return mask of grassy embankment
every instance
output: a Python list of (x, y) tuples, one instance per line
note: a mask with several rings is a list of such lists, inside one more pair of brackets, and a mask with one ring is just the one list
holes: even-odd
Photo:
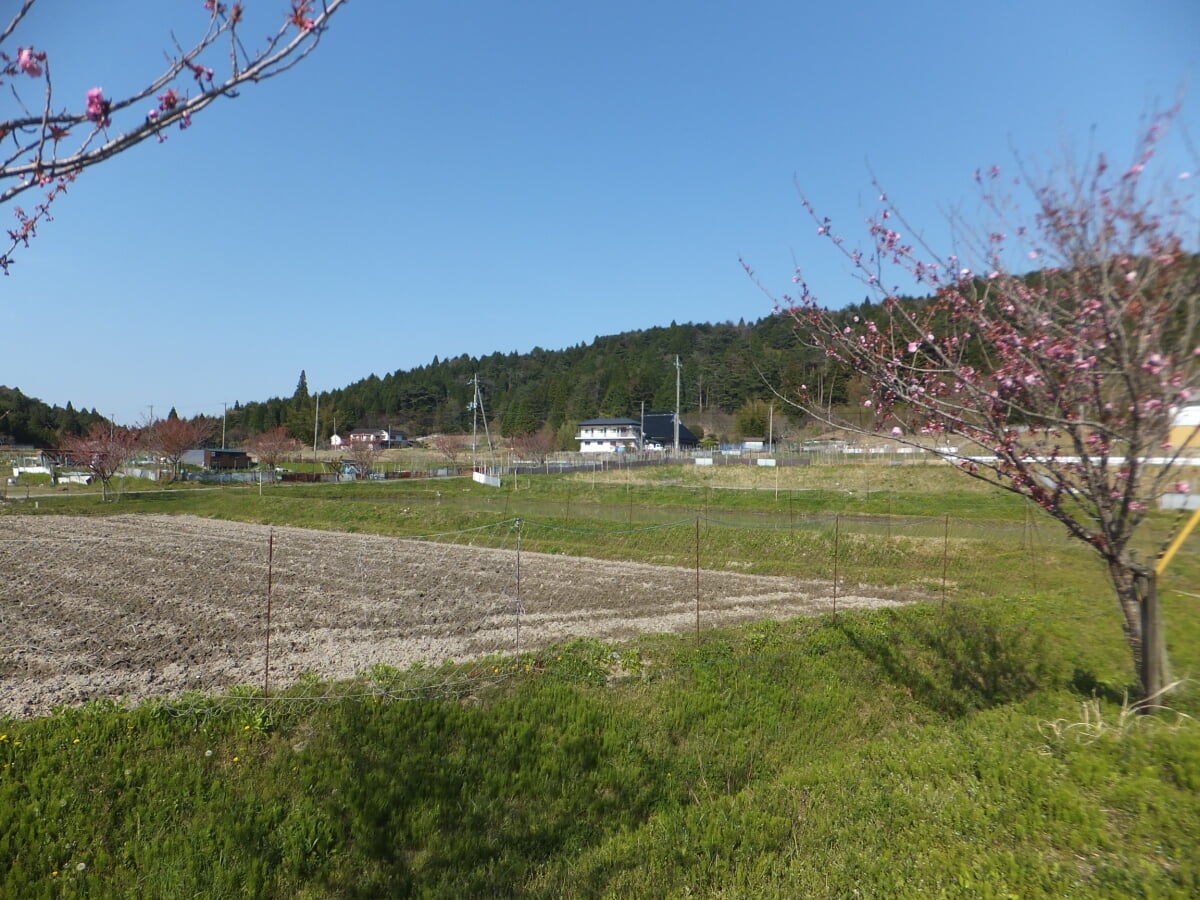
[[(174, 512), (395, 534), (425, 534), (540, 511), (562, 526), (530, 539), (593, 555), (653, 555), (660, 531), (630, 536), (628, 525), (703, 514), (776, 527), (705, 529), (705, 564), (720, 567), (752, 558), (763, 571), (819, 573), (836, 546), (843, 566), (893, 581), (937, 582), (946, 547), (943, 513), (953, 512), (951, 597), (910, 607), (705, 632), (698, 649), (694, 637), (650, 636), (613, 648), (586, 640), (529, 658), (479, 661), (474, 667), (509, 677), (457, 681), (463, 667), (372, 673), (421, 699), (304, 700), (324, 689), (302, 682), (266, 706), (254, 692), (127, 710), (99, 704), (37, 720), (0, 722), (0, 895), (40, 897), (714, 896), (733, 897), (1191, 897), (1200, 892), (1200, 725), (1169, 713), (1147, 720), (1121, 714), (1121, 692), (1132, 679), (1117, 615), (1098, 566), (1009, 499), (956, 480), (901, 469), (872, 471), (869, 499), (860, 472), (804, 470), (789, 499), (775, 499), (771, 472), (751, 491), (720, 490), (719, 474), (653, 469), (660, 484), (627, 484), (628, 473), (522, 480), (517, 491), (491, 492), (465, 482), (403, 483), (129, 495), (103, 512)], [(1170, 646), (1177, 676), (1200, 666), (1200, 632), (1192, 595), (1200, 573), (1194, 540), (1163, 584)], [(91, 497), (40, 504), (80, 512), (102, 509)], [(1169, 701), (1181, 713), (1200, 714), (1194, 688)], [(928, 516), (915, 538), (901, 520)], [(687, 565), (688, 541), (666, 549)], [(1156, 540), (1172, 524), (1155, 520)]]

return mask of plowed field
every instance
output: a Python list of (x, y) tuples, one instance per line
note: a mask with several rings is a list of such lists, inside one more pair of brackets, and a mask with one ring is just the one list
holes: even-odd
[[(402, 668), (420, 660), (433, 662), (536, 648), (582, 636), (614, 640), (642, 633), (687, 631), (696, 626), (696, 573), (695, 569), (522, 552), (518, 603), (515, 551), (180, 517), (140, 515), (98, 518), (0, 516), (0, 714), (39, 715), (56, 706), (105, 697), (136, 700), (194, 689), (216, 691), (241, 683), (263, 684), (267, 654), (268, 569), (270, 573), (270, 680), (282, 686), (307, 671), (325, 678), (348, 678), (378, 662)], [(833, 589), (824, 583), (705, 570), (701, 572), (701, 626), (808, 615), (830, 609)], [(838, 607), (895, 605), (916, 598), (898, 590), (859, 587), (838, 597)]]

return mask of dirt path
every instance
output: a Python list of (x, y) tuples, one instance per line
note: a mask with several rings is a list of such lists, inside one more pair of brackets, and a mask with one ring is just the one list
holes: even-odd
[[(268, 527), (187, 517), (138, 515), (99, 518), (0, 516), (0, 714), (39, 715), (58, 705), (104, 697), (138, 699), (263, 681), (266, 634)], [(641, 633), (680, 632), (695, 628), (696, 574), (693, 569), (522, 552), (518, 617), (514, 551), (276, 527), (271, 571), (271, 681), (282, 685), (309, 671), (325, 678), (347, 678), (379, 662), (398, 667), (515, 650), (518, 620), (522, 651), (585, 636), (616, 640)], [(701, 626), (808, 615), (830, 609), (829, 584), (704, 570), (701, 581)], [(839, 607), (896, 605), (913, 597), (882, 587), (862, 596), (838, 596)]]

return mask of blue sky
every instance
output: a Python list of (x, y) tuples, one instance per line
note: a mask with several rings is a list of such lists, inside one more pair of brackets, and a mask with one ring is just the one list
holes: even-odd
[[(1141, 115), (1188, 95), (1177, 130), (1200, 147), (1200, 4), (1192, 0), (1010, 0), (1006, 2), (606, 2), (602, 3), (355, 0), (340, 13), (319, 49), (300, 68), (208, 109), (162, 145), (146, 144), (82, 176), (0, 286), (0, 381), (53, 404), (75, 403), (132, 424), (167, 412), (220, 414), (223, 404), (291, 395), (302, 368), (315, 392), (454, 355), (564, 348), (606, 334), (685, 321), (754, 320), (773, 306), (740, 267), (744, 257), (771, 291), (786, 292), (796, 263), (831, 305), (863, 298), (841, 259), (819, 240), (798, 199), (797, 184), (824, 212), (851, 230), (873, 207), (872, 173), (935, 244), (947, 235), (946, 211), (971, 208), (974, 169), (1011, 161), (1014, 148), (1043, 160), (1094, 145), (1126, 160)], [(6, 50), (31, 43), (50, 54), (60, 100), (101, 85), (109, 96), (126, 96), (157, 72), (172, 29), (184, 40), (204, 25), (201, 2), (42, 0)], [(286, 0), (247, 0), (262, 34)], [(15, 109), (5, 91), (0, 119)]]

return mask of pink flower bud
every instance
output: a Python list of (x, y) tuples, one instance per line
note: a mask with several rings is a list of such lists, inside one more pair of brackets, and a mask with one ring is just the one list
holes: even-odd
[(22, 72), (32, 77), (40, 77), (43, 73), (43, 69), (39, 61), (45, 58), (43, 54), (36, 54), (32, 47), (20, 47), (18, 50), (18, 65)]

